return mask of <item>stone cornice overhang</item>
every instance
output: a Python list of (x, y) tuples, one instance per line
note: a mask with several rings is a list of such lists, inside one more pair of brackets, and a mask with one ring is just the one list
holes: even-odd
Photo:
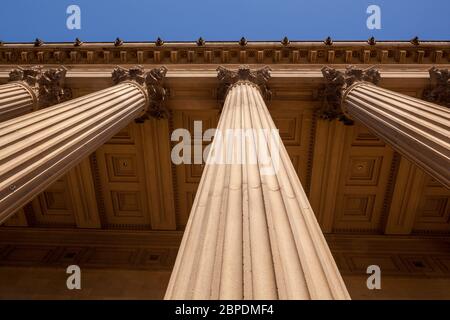
[[(72, 43), (44, 43), (37, 46), (32, 43), (4, 43), (0, 45), (0, 84), (6, 83), (10, 71), (17, 66), (42, 65), (47, 68), (62, 65), (67, 68), (66, 85), (83, 94), (106, 88), (112, 85), (111, 72), (115, 66), (119, 65), (127, 68), (138, 64), (148, 69), (163, 65), (167, 67), (166, 85), (170, 91), (168, 106), (173, 108), (176, 100), (209, 100), (209, 108), (215, 105), (216, 91), (218, 84), (216, 67), (223, 65), (231, 69), (237, 69), (239, 65), (246, 64), (255, 69), (268, 64), (272, 70), (271, 79), (268, 84), (273, 93), (273, 100), (295, 100), (315, 101), (317, 92), (324, 83), (321, 68), (326, 65), (343, 71), (347, 65), (355, 65), (361, 68), (375, 66), (380, 71), (382, 79), (380, 85), (389, 89), (418, 95), (429, 83), (429, 69), (433, 66), (440, 68), (450, 68), (450, 41), (421, 41), (418, 45), (408, 42), (380, 41), (373, 45), (363, 41), (335, 41), (330, 46), (321, 41), (313, 42), (290, 41), (287, 45), (280, 42), (246, 42), (245, 46), (237, 42), (207, 42), (200, 45), (195, 42), (166, 42), (161, 45), (148, 42), (124, 42), (119, 45), (112, 43), (83, 43), (79, 46)], [(201, 108), (208, 107), (203, 103)]]
[(326, 44), (321, 41), (312, 42), (308, 41), (272, 42), (264, 41), (226, 42), (208, 41), (200, 45), (196, 42), (166, 42), (162, 43), (148, 42), (120, 42), (120, 44), (110, 42), (74, 43), (1, 43), (0, 48), (0, 64), (108, 64), (112, 63), (149, 64), (170, 64), (185, 63), (192, 64), (215, 63), (226, 64), (230, 63), (263, 64), (271, 63), (298, 64), (322, 63), (335, 64), (356, 64), (361, 63), (368, 64), (372, 63), (391, 64), (431, 63), (435, 64), (448, 63), (450, 58), (450, 41), (422, 41), (418, 42), (404, 41), (381, 41), (372, 43), (361, 41), (337, 41)]

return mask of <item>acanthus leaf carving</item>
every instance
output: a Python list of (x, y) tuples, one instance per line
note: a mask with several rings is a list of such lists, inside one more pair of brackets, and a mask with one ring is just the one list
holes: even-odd
[(271, 76), (270, 73), (271, 69), (267, 66), (257, 70), (252, 70), (246, 65), (241, 65), (237, 71), (230, 70), (222, 66), (217, 67), (218, 76), (217, 76), (220, 83), (219, 87), (217, 91), (217, 97), (221, 104), (222, 104), (230, 87), (239, 82), (249, 82), (258, 87), (264, 99), (269, 100), (271, 99), (272, 94), (267, 85), (267, 83)]
[(72, 93), (70, 89), (65, 86), (65, 80), (67, 69), (64, 67), (45, 69), (41, 66), (35, 66), (26, 68), (18, 67), (10, 72), (9, 77), (9, 81), (17, 81), (25, 84), (32, 90), (36, 97), (37, 103), (37, 107), (40, 108), (57, 104), (71, 99)]
[(353, 66), (348, 66), (344, 72), (325, 66), (321, 70), (326, 83), (319, 91), (319, 96), (322, 101), (322, 105), (319, 114), (319, 118), (331, 120), (338, 119), (348, 125), (352, 125), (353, 121), (346, 116), (343, 111), (341, 105), (344, 92), (356, 82), (369, 82), (377, 85), (381, 78), (378, 70), (373, 67), (366, 69), (360, 69)]
[(450, 108), (450, 71), (447, 69), (440, 69), (433, 67), (429, 70), (431, 85), (423, 92), (423, 98), (428, 101), (439, 104)]
[(142, 86), (145, 84), (145, 77), (146, 73), (143, 67), (141, 66), (135, 66), (128, 69), (118, 66), (113, 70), (112, 75), (112, 80), (115, 85), (124, 81), (133, 81), (137, 83)]
[(112, 79), (115, 84), (125, 81), (131, 81), (141, 86), (146, 93), (149, 99), (148, 106), (145, 113), (135, 121), (142, 122), (150, 117), (158, 119), (167, 118), (169, 115), (169, 111), (165, 108), (163, 103), (168, 95), (168, 89), (163, 86), (163, 81), (167, 72), (167, 68), (163, 66), (159, 68), (154, 68), (147, 72), (146, 72), (142, 66), (137, 66), (127, 69), (117, 66), (112, 73)]
[(169, 110), (165, 107), (163, 103), (168, 95), (168, 89), (163, 86), (163, 81), (166, 75), (167, 71), (166, 67), (163, 66), (159, 68), (155, 68), (151, 70), (147, 73), (145, 83), (147, 87), (147, 91), (150, 98), (149, 106), (147, 113), (148, 115), (157, 119), (168, 118), (169, 114)]

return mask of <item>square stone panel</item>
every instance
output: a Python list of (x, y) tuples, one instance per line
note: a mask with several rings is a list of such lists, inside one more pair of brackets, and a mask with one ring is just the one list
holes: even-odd
[(38, 198), (39, 198), (43, 216), (50, 215), (71, 215), (70, 208), (71, 204), (67, 189), (68, 189), (65, 178), (58, 180), (48, 187)]
[(344, 195), (343, 203), (343, 207), (338, 221), (360, 221), (369, 222), (372, 220), (372, 216), (375, 197), (375, 195)]
[(428, 196), (423, 199), (420, 207), (419, 208), (419, 212), (417, 222), (440, 223), (446, 223), (450, 222), (450, 213), (449, 198), (446, 196)]
[(67, 210), (67, 202), (65, 196), (65, 192), (62, 191), (58, 192), (45, 191), (43, 194), (43, 198), (46, 210), (47, 209), (48, 209), (46, 212), (51, 214), (54, 210), (58, 211), (59, 210)]
[(135, 139), (134, 139), (132, 127), (129, 125), (121, 130), (108, 141), (107, 144), (134, 144)]
[(139, 178), (137, 172), (136, 155), (132, 154), (114, 154), (106, 153), (105, 155), (109, 181), (112, 182), (138, 182)]
[(141, 199), (139, 191), (112, 191), (111, 196), (113, 204), (114, 214), (117, 217), (142, 217), (142, 206)]
[(284, 112), (278, 111), (273, 111), (272, 114), (273, 120), (276, 126), (279, 131), (280, 136), (285, 146), (296, 145), (300, 146), (301, 142), (302, 120), (303, 119), (302, 115), (297, 112), (288, 111)]
[(351, 145), (354, 146), (375, 146), (373, 147), (385, 146), (384, 142), (372, 133), (366, 128), (358, 125), (356, 125), (355, 128)]
[(73, 214), (73, 203), (69, 192), (70, 188), (67, 182), (66, 176), (51, 185), (43, 192), (31, 201), (33, 218), (32, 218), (37, 226), (75, 226), (75, 218)]
[(376, 186), (378, 183), (383, 157), (351, 157), (349, 160), (349, 164), (347, 168), (346, 186), (355, 186), (359, 185), (364, 186)]

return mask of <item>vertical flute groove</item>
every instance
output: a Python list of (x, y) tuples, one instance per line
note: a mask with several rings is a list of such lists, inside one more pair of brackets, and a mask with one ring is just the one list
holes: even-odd
[(365, 82), (360, 82), (350, 87), (344, 94), (344, 107), (350, 117), (364, 124), (382, 139), (388, 143), (397, 151), (416, 164), (444, 185), (450, 189), (450, 130), (450, 109), (435, 104), (387, 90)]
[(143, 112), (147, 104), (147, 95), (140, 86), (129, 82), (125, 82), (112, 87), (92, 94), (37, 111), (0, 123), (0, 222), (5, 220), (19, 207), (60, 176), (110, 138)]
[(11, 83), (3, 85), (0, 85), (0, 122), (6, 121), (13, 118), (26, 113), (31, 112), (34, 108), (36, 100), (29, 88), (26, 88), (26, 85), (16, 82), (18, 83)]
[[(207, 163), (205, 167), (165, 297), (168, 299), (348, 299), (349, 295), (322, 234), (284, 146), (280, 142), (278, 155), (273, 149), (270, 132), (275, 126), (257, 87), (249, 82), (242, 81), (234, 85), (228, 90), (218, 128), (223, 137), (229, 129), (241, 135), (231, 137), (231, 154), (233, 159), (231, 163)], [(219, 139), (216, 134), (210, 150), (227, 147), (219, 145)], [(261, 151), (269, 155), (268, 161), (259, 158)], [(259, 130), (269, 130), (266, 135), (258, 135)], [(272, 169), (273, 174), (265, 173), (265, 169)], [(278, 164), (274, 162), (276, 156), (281, 157)], [(222, 144), (226, 144), (222, 136)], [(217, 193), (222, 189), (222, 195)]]

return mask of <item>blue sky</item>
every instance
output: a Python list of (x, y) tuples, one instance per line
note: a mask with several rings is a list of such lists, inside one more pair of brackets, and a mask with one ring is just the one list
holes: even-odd
[[(117, 36), (127, 41), (153, 41), (159, 36), (167, 41), (179, 41), (196, 40), (200, 35), (206, 40), (237, 40), (244, 36), (249, 40), (279, 40), (285, 36), (292, 40), (321, 40), (329, 36), (336, 40), (365, 40), (372, 36), (380, 40), (408, 40), (417, 35), (422, 40), (450, 40), (450, 0), (254, 0), (78, 0), (15, 0), (2, 2), (0, 14), (0, 40), (10, 42), (31, 42), (37, 37), (49, 42), (60, 41), (73, 41), (77, 36), (84, 41), (113, 41)], [(81, 7), (81, 30), (69, 30), (66, 26), (67, 15), (66, 10), (71, 3)], [(366, 25), (367, 16), (366, 9), (371, 4), (381, 6), (381, 30), (369, 30)]]

